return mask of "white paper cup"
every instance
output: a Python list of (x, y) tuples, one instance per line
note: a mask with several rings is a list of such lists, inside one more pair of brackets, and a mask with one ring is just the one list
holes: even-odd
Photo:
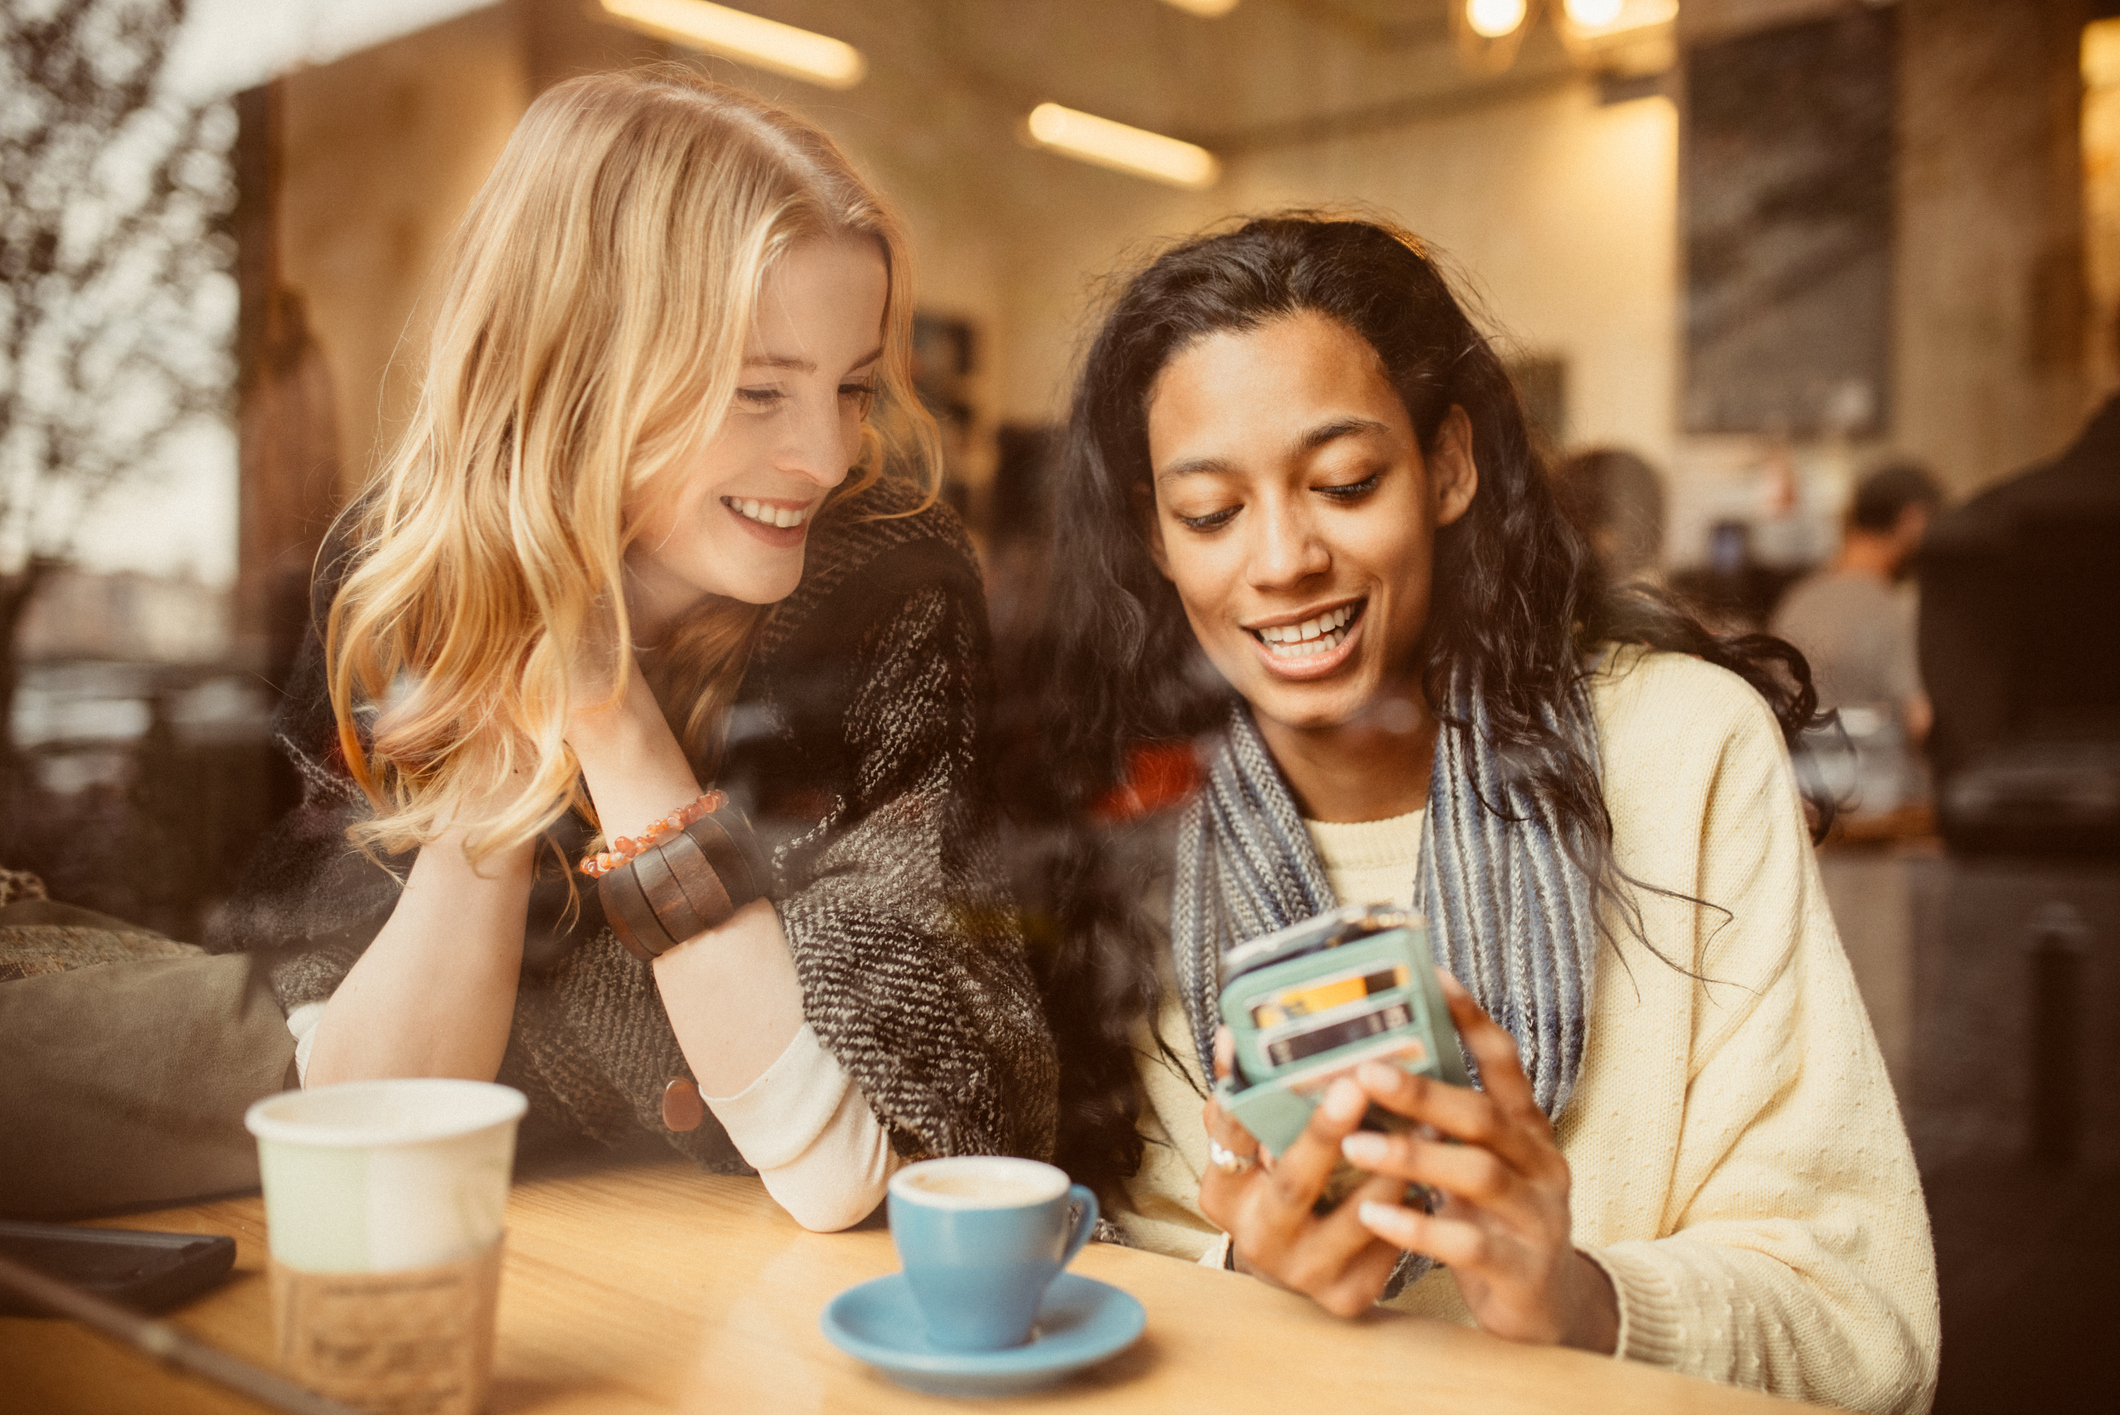
[(447, 1079), (402, 1079), (344, 1084), (282, 1093), (253, 1104), (246, 1114), (246, 1126), (258, 1140), (271, 1254), (292, 1268), (307, 1272), (391, 1272), (468, 1259), (481, 1254), (501, 1237), (517, 1127), (527, 1103), (519, 1091), (495, 1084)]
[(245, 1124), (258, 1139), (267, 1217), (275, 1330), (281, 1364), (292, 1379), (354, 1407), (381, 1415), (469, 1415), (483, 1406), (491, 1366), (504, 1218), (517, 1126), (527, 1104), (521, 1093), (503, 1086), (459, 1080), (406, 1079), (347, 1084), (283, 1093), (252, 1105)]

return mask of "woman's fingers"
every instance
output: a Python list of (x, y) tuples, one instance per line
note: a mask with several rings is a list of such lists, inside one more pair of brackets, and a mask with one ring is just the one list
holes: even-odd
[(1492, 1150), (1527, 1172), (1535, 1172), (1555, 1153), (1549, 1124), (1535, 1106), (1510, 1111), (1486, 1093), (1450, 1085), (1430, 1077), (1415, 1075), (1385, 1063), (1366, 1063), (1354, 1075), (1366, 1094), (1382, 1108), (1423, 1123), (1454, 1139)]
[(1357, 1317), (1376, 1304), (1401, 1256), (1399, 1250), (1370, 1231), (1360, 1220), (1361, 1209), (1371, 1205), (1391, 1205), (1404, 1191), (1393, 1181), (1373, 1177), (1353, 1192), (1339, 1207), (1319, 1223), (1300, 1251), (1299, 1260), (1321, 1258), (1312, 1273), (1312, 1282), (1304, 1288), (1319, 1304), (1340, 1317)]
[[(1321, 1218), (1304, 1209), (1299, 1232), (1279, 1249), (1274, 1276), (1285, 1285), (1319, 1298), (1342, 1283), (1365, 1249), (1377, 1241), (1361, 1223), (1357, 1212), (1362, 1201), (1394, 1201), (1404, 1190), (1393, 1180), (1371, 1177), (1335, 1209)], [(1257, 1266), (1272, 1255), (1262, 1252), (1247, 1252), (1241, 1236), (1238, 1241), (1238, 1254)]]
[(1382, 1062), (1368, 1062), (1356, 1070), (1354, 1077), (1373, 1101), (1388, 1111), (1428, 1124), (1459, 1139), (1475, 1139), (1495, 1123), (1495, 1104), (1480, 1091), (1456, 1086)]
[(1341, 1141), (1356, 1129), (1368, 1107), (1368, 1097), (1359, 1085), (1344, 1077), (1332, 1083), (1301, 1134), (1287, 1148), (1286, 1152), (1276, 1156), (1272, 1171), (1273, 1183), (1285, 1203), (1306, 1209), (1314, 1204), (1341, 1158)]
[[(1268, 1225), (1248, 1226), (1232, 1235), (1240, 1268), (1306, 1295), (1337, 1315), (1356, 1317), (1378, 1301), (1399, 1254), (1364, 1227), (1357, 1214), (1362, 1202), (1391, 1202), (1404, 1191), (1395, 1182), (1372, 1177), (1332, 1212), (1320, 1218), (1305, 1210), (1291, 1230), (1278, 1230)], [(1252, 1196), (1261, 1207), (1278, 1205), (1278, 1198), (1263, 1186)]]
[(1343, 1151), (1350, 1162), (1363, 1169), (1402, 1182), (1422, 1183), (1484, 1209), (1499, 1209), (1519, 1196), (1526, 1177), (1513, 1165), (1489, 1149), (1478, 1146), (1437, 1142), (1412, 1135), (1359, 1132), (1343, 1140)]
[(1554, 1151), (1550, 1124), (1537, 1106), (1511, 1036), (1486, 1014), (1464, 988), (1444, 970), (1437, 969), (1458, 1033), (1480, 1067), (1483, 1090), (1476, 1091), (1416, 1075), (1383, 1063), (1366, 1063), (1355, 1075), (1366, 1091), (1380, 1107), (1430, 1125), (1454, 1138), (1493, 1149), (1526, 1170), (1540, 1166)]
[(1467, 990), (1444, 969), (1437, 969), (1451, 1017), (1463, 1042), (1478, 1063), (1483, 1091), (1507, 1108), (1528, 1107), (1535, 1111), (1537, 1107), (1513, 1038), (1483, 1010)]
[(1489, 1238), (1480, 1227), (1469, 1221), (1428, 1214), (1406, 1206), (1371, 1199), (1360, 1204), (1356, 1217), (1367, 1231), (1395, 1249), (1422, 1254), (1451, 1267), (1466, 1270), (1477, 1269), (1489, 1260)]
[[(1235, 1237), (1240, 1255), (1291, 1287), (1300, 1285), (1279, 1270), (1281, 1256), (1314, 1226), (1313, 1209), (1332, 1172), (1341, 1161), (1340, 1141), (1357, 1126), (1369, 1103), (1361, 1088), (1342, 1078), (1329, 1090), (1303, 1133), (1268, 1166), (1259, 1143), (1212, 1098), (1202, 1114), (1210, 1141), (1210, 1165), (1202, 1177), (1200, 1200), (1203, 1213)], [(1233, 1172), (1216, 1163), (1217, 1153), (1262, 1161), (1258, 1167), (1240, 1164)], [(1357, 1227), (1349, 1233), (1357, 1248), (1363, 1239)]]
[(1402, 1255), (1397, 1248), (1371, 1235), (1364, 1234), (1367, 1246), (1330, 1287), (1314, 1296), (1319, 1305), (1335, 1315), (1346, 1318), (1357, 1318), (1376, 1305)]
[(1212, 1187), (1219, 1191), (1230, 1185), (1253, 1178), (1263, 1155), (1257, 1140), (1219, 1104), (1217, 1099), (1210, 1097), (1203, 1110), (1203, 1122), (1210, 1141), (1210, 1160), (1208, 1169), (1203, 1176), (1202, 1193), (1204, 1204)]

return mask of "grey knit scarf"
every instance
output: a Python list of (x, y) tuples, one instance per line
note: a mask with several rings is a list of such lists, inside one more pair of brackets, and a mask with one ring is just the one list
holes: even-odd
[[(1514, 1037), (1535, 1098), (1548, 1117), (1558, 1120), (1577, 1080), (1583, 1054), (1598, 932), (1590, 883), (1566, 856), (1554, 810), (1514, 782), (1495, 748), (1485, 705), (1461, 680), (1453, 683), (1445, 716), (1470, 725), (1469, 733), (1447, 726), (1439, 733), (1414, 893), (1426, 915), (1435, 956)], [(1239, 942), (1306, 919), (1338, 904), (1301, 817), (1247, 708), (1240, 702), (1210, 760), (1205, 785), (1179, 825), (1171, 932), (1176, 968), (1204, 1074), (1211, 1075), (1222, 954)], [(1579, 687), (1546, 719), (1596, 765), (1596, 736), (1586, 696)]]

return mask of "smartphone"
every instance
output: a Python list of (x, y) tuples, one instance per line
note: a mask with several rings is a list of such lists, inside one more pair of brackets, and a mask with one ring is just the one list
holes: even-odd
[[(1217, 1097), (1232, 1116), (1277, 1156), (1295, 1142), (1331, 1083), (1368, 1060), (1384, 1061), (1458, 1086), (1470, 1085), (1460, 1047), (1432, 961), (1425, 923), (1418, 915), (1386, 904), (1348, 904), (1233, 948), (1224, 959), (1220, 1011), (1235, 1040), (1235, 1074), (1217, 1087)], [(1402, 1129), (1409, 1122), (1373, 1106), (1366, 1127)]]
[[(219, 1282), (232, 1268), (236, 1252), (235, 1240), (229, 1236), (140, 1231), (0, 1220), (0, 1255), (107, 1299), (144, 1312), (164, 1312)], [(26, 1299), (0, 1287), (0, 1316), (42, 1316), (50, 1313)]]

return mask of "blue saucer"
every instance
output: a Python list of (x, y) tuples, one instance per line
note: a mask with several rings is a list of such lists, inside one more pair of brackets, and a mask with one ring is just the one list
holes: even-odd
[(879, 1368), (899, 1384), (927, 1393), (958, 1396), (995, 1396), (1036, 1389), (1113, 1355), (1133, 1343), (1145, 1327), (1145, 1312), (1138, 1300), (1116, 1287), (1063, 1271), (1047, 1290), (1030, 1340), (1023, 1346), (983, 1352), (950, 1352), (930, 1345), (924, 1320), (902, 1271), (840, 1292), (826, 1307), (819, 1321), (824, 1335), (840, 1349)]

